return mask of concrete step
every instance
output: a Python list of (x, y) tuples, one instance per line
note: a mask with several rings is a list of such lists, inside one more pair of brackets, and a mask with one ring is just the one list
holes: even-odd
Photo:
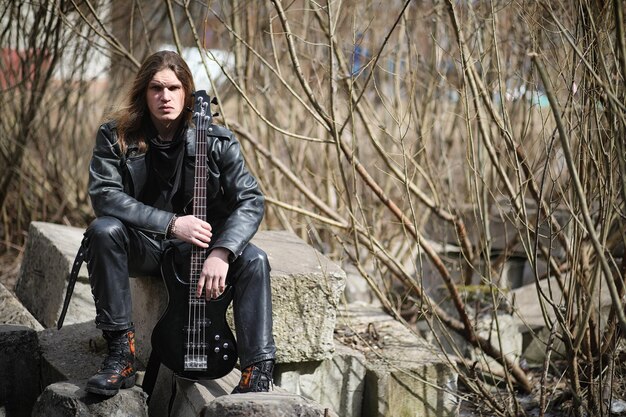
[(314, 402), (293, 394), (276, 392), (268, 393), (255, 393), (224, 396), (218, 398), (208, 404), (201, 415), (203, 417), (247, 417), (251, 416), (260, 417), (291, 417), (295, 416), (304, 417), (338, 417), (333, 411)]
[(437, 348), (378, 308), (360, 304), (349, 304), (339, 310), (336, 337), (338, 342), (345, 344), (359, 351), (364, 355), (366, 372), (363, 392), (362, 417), (381, 417), (412, 416), (429, 417), (454, 416), (458, 414), (457, 375)]

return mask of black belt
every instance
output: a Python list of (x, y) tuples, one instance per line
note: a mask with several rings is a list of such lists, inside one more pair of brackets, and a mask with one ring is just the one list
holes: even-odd
[(57, 325), (57, 329), (61, 329), (68, 309), (69, 304), (79, 273), (81, 267), (84, 260), (86, 249), (86, 245), (87, 239), (83, 238), (75, 259), (73, 265), (68, 281), (68, 285), (63, 306)]

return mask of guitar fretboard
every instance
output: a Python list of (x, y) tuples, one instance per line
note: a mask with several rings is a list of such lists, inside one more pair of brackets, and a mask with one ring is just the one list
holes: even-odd
[[(196, 292), (203, 264), (206, 257), (206, 250), (193, 244), (191, 253), (189, 283), (189, 314), (187, 332), (187, 351), (185, 357), (185, 370), (202, 370), (207, 368), (206, 341), (206, 330), (210, 325), (205, 318), (206, 300), (203, 293), (198, 296)], [(196, 99), (194, 117), (196, 128), (196, 148), (193, 205), (193, 216), (206, 221), (206, 183), (207, 131), (210, 127), (211, 121), (209, 102), (199, 95)]]

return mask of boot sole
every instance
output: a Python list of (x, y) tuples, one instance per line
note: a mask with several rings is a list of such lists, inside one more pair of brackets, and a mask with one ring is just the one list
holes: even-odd
[(136, 379), (136, 375), (126, 378), (120, 388), (114, 389), (106, 389), (86, 386), (85, 391), (90, 393), (102, 395), (107, 396), (113, 396), (118, 393), (120, 389), (126, 389), (134, 387)]

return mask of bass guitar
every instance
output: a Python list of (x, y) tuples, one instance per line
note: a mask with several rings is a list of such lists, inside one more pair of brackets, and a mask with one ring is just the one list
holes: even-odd
[[(168, 295), (168, 306), (154, 328), (151, 339), (153, 352), (161, 362), (179, 376), (191, 379), (215, 379), (223, 377), (233, 369), (238, 359), (235, 338), (226, 320), (226, 311), (232, 299), (232, 287), (228, 286), (222, 295), (216, 299), (207, 300), (203, 293), (199, 298), (195, 293), (206, 254), (205, 249), (192, 245), (191, 254), (187, 266), (175, 263), (175, 248), (171, 247), (165, 251), (161, 265), (161, 271)], [(195, 124), (196, 136), (195, 177), (193, 201), (193, 215), (201, 219), (206, 219), (206, 184), (207, 132), (212, 122), (209, 97), (204, 90), (194, 92), (195, 100), (193, 120)]]

